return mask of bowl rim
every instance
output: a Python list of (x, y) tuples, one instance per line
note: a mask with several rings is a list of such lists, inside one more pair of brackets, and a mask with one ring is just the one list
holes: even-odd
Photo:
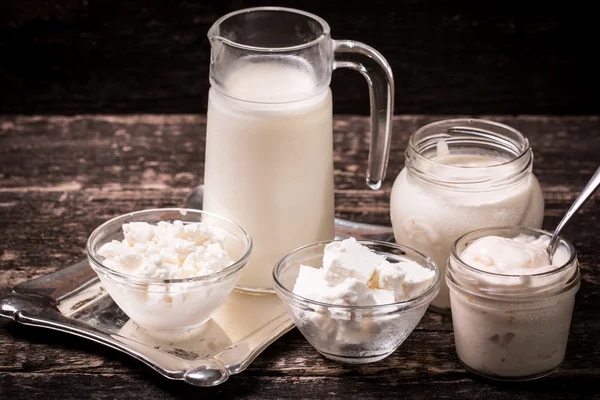
[[(245, 266), (249, 260), (253, 247), (253, 242), (251, 236), (241, 225), (230, 219), (217, 214), (197, 209), (193, 209), (173, 207), (167, 208), (157, 208), (140, 210), (127, 213), (114, 217), (106, 221), (97, 227), (89, 236), (86, 243), (86, 252), (92, 268), (94, 269), (99, 268), (101, 271), (126, 280), (131, 283), (146, 284), (150, 284), (154, 285), (159, 284), (188, 283), (207, 281), (224, 276), (232, 272), (235, 272)], [(231, 224), (240, 229), (244, 237), (247, 241), (248, 245), (244, 254), (232, 264), (219, 271), (206, 275), (195, 276), (197, 277), (165, 279), (159, 278), (145, 277), (124, 273), (105, 266), (98, 258), (92, 248), (92, 242), (108, 224), (114, 223), (127, 217), (150, 214), (159, 212), (179, 212), (184, 222), (188, 213), (193, 214), (207, 215), (221, 220)]]
[(366, 239), (357, 239), (357, 242), (363, 245), (377, 245), (392, 248), (399, 250), (412, 252), (422, 258), (425, 263), (433, 267), (435, 274), (433, 283), (429, 286), (427, 290), (416, 297), (401, 301), (387, 304), (358, 306), (356, 305), (340, 305), (316, 301), (299, 295), (288, 289), (277, 277), (277, 273), (286, 258), (298, 252), (311, 247), (326, 245), (330, 243), (347, 239), (337, 239), (321, 241), (308, 244), (297, 248), (289, 252), (278, 261), (273, 269), (272, 276), (275, 288), (287, 297), (305, 304), (309, 304), (338, 310), (346, 310), (369, 311), (394, 309), (399, 307), (414, 306), (425, 301), (429, 296), (433, 301), (433, 295), (437, 293), (439, 289), (441, 280), (441, 274), (439, 268), (431, 258), (424, 254), (410, 247), (394, 243), (376, 240)]

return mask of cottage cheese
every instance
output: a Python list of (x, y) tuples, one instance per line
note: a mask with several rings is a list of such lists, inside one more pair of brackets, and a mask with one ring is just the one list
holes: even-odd
[(366, 284), (370, 280), (378, 265), (385, 261), (383, 257), (371, 251), (366, 247), (359, 244), (354, 238), (341, 241), (335, 241), (328, 244), (324, 249), (323, 262), (324, 276), (328, 283), (332, 285), (342, 284), (347, 278), (353, 278)]
[(321, 350), (330, 355), (348, 354), (354, 361), (346, 362), (357, 362), (355, 357), (358, 353), (362, 357), (379, 357), (392, 351), (402, 342), (414, 328), (425, 310), (426, 306), (421, 306), (419, 311), (403, 313), (387, 312), (385, 310), (338, 307), (334, 306), (373, 306), (391, 304), (417, 297), (427, 291), (434, 283), (436, 272), (411, 261), (392, 262), (359, 243), (353, 237), (342, 241), (332, 242), (325, 247), (320, 267), (301, 265), (292, 291), (302, 297), (327, 304), (327, 306), (314, 305), (299, 311), (295, 322), (310, 342), (319, 342)]
[(232, 259), (223, 247), (224, 237), (203, 223), (184, 224), (180, 219), (173, 222), (160, 221), (155, 226), (145, 222), (134, 222), (123, 224), (122, 228), (124, 237), (122, 241), (114, 240), (103, 245), (98, 251), (99, 255), (105, 257), (102, 264), (116, 271), (145, 278), (171, 279), (188, 278), (212, 274), (221, 270), (233, 263)]
[(329, 244), (325, 247), (322, 268), (315, 268), (301, 264), (293, 292), (299, 295), (313, 300), (336, 305), (365, 306), (381, 304), (389, 304), (410, 299), (418, 296), (427, 290), (431, 285), (435, 276), (435, 272), (411, 261), (392, 263), (359, 243), (353, 237), (342, 241), (336, 241)]
[(156, 281), (141, 284), (133, 283), (125, 285), (103, 273), (98, 275), (113, 299), (126, 314), (139, 325), (149, 329), (167, 330), (192, 328), (206, 321), (230, 293), (237, 279), (212, 279), (165, 283), (160, 280), (172, 279), (191, 278), (209, 275), (220, 271), (233, 263), (232, 258), (224, 246), (234, 252), (237, 247), (229, 242), (225, 232), (202, 223), (184, 223), (178, 219), (172, 222), (161, 221), (156, 224), (141, 222), (126, 223), (122, 225), (123, 241), (114, 240), (103, 245), (98, 251), (104, 265), (113, 270), (129, 275), (144, 278), (156, 278)]

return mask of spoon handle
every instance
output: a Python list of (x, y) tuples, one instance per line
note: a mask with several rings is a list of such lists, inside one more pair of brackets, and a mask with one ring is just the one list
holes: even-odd
[(572, 216), (573, 216), (597, 189), (600, 185), (600, 167), (599, 167), (567, 212), (556, 228), (548, 246), (548, 251), (552, 258), (554, 254), (558, 241), (559, 236), (562, 229), (568, 222)]

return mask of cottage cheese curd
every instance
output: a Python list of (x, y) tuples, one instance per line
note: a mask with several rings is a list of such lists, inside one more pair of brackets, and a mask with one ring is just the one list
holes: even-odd
[[(192, 328), (205, 322), (223, 302), (235, 285), (240, 273), (233, 272), (226, 276), (210, 277), (234, 263), (227, 249), (239, 250), (239, 243), (225, 231), (200, 222), (185, 223), (179, 220), (173, 222), (161, 221), (155, 224), (144, 222), (130, 222), (122, 225), (123, 239), (111, 241), (102, 245), (96, 253), (103, 258), (102, 264), (111, 270), (144, 280), (124, 278), (103, 272), (99, 273), (99, 277), (113, 299), (126, 314), (138, 324), (149, 329), (171, 330)], [(166, 280), (205, 277), (206, 279), (172, 282), (163, 282)]]
[(122, 229), (124, 237), (122, 241), (114, 240), (103, 245), (98, 251), (99, 255), (105, 257), (102, 264), (116, 271), (146, 278), (172, 279), (189, 278), (211, 274), (219, 271), (232, 264), (232, 259), (223, 247), (224, 236), (202, 223), (183, 224), (179, 219), (173, 222), (160, 221), (156, 226), (145, 222), (134, 222), (123, 224)]
[(353, 237), (342, 241), (336, 241), (329, 244), (324, 248), (323, 263), (322, 268), (314, 268), (310, 266), (302, 265), (292, 292), (309, 299), (336, 305), (367, 306), (392, 303), (407, 300), (418, 296), (427, 290), (431, 285), (435, 276), (435, 272), (411, 261), (392, 263), (359, 243)]
[(460, 254), (458, 260), (453, 254), (448, 265), (447, 279), (450, 291), (456, 347), (459, 358), (467, 368), (484, 375), (499, 379), (529, 379), (544, 375), (558, 368), (564, 357), (575, 296), (579, 283), (576, 260), (569, 263), (570, 251), (564, 242), (559, 246), (551, 264), (546, 249), (550, 239), (549, 235), (534, 236), (520, 233), (512, 238), (494, 235), (480, 237), (469, 244)]
[[(296, 325), (310, 343), (326, 357), (339, 361), (351, 363), (362, 363), (380, 360), (392, 353), (408, 336), (419, 322), (430, 302), (439, 290), (439, 273), (433, 262), (415, 251), (390, 244), (376, 243), (362, 244), (351, 238), (341, 241), (335, 241), (327, 244), (317, 243), (297, 250), (284, 258), (276, 267), (274, 273), (278, 295), (283, 299), (288, 307)], [(292, 292), (280, 291), (280, 285)]]

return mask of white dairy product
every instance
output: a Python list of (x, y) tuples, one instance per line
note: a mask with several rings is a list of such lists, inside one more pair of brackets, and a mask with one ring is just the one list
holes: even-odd
[[(321, 302), (339, 305), (350, 305), (363, 306), (376, 304), (375, 298), (371, 289), (363, 282), (353, 278), (348, 278), (333, 287), (325, 278), (324, 270), (320, 268), (315, 268), (301, 264), (299, 271), (293, 290), (293, 292), (303, 297), (313, 300)], [(388, 300), (382, 296), (378, 296), (382, 300)], [(390, 303), (394, 303), (396, 299), (392, 299)]]
[(253, 239), (253, 255), (238, 284), (247, 288), (272, 288), (272, 268), (279, 259), (288, 252), (304, 244), (334, 238), (332, 129), (331, 93), (328, 89), (316, 94), (312, 76), (300, 69), (273, 63), (250, 63), (242, 65), (221, 84), (229, 97), (211, 88), (209, 96), (204, 184), (204, 209), (232, 219), (245, 228)]
[[(145, 328), (163, 330), (188, 329), (204, 323), (223, 302), (235, 285), (237, 274), (213, 278), (209, 277), (231, 265), (233, 261), (225, 247), (237, 252), (238, 243), (229, 242), (225, 233), (204, 223), (187, 223), (177, 220), (172, 222), (160, 221), (156, 225), (142, 222), (123, 223), (122, 230), (125, 238), (121, 241), (114, 240), (98, 248), (98, 255), (104, 258), (101, 263), (112, 270), (139, 278), (156, 280), (137, 284), (134, 278), (123, 282), (121, 278), (115, 278), (103, 272), (98, 275), (111, 297), (130, 318)], [(207, 277), (201, 280), (178, 282), (161, 282), (165, 280), (197, 277)]]
[[(538, 182), (533, 174), (526, 175), (521, 179), (508, 185), (481, 190), (468, 191), (455, 189), (449, 184), (445, 186), (427, 183), (404, 168), (395, 181), (391, 194), (390, 213), (396, 242), (413, 248), (432, 258), (444, 275), (452, 243), (463, 234), (476, 229), (494, 226), (525, 226), (533, 228), (541, 228), (544, 210), (542, 193)], [(457, 167), (451, 170), (446, 168), (439, 171), (440, 174), (448, 174), (449, 181), (458, 176), (468, 176), (472, 167), (481, 172), (482, 167), (487, 167), (507, 162), (507, 160), (482, 155), (458, 154), (448, 154), (447, 146), (441, 145), (438, 141), (437, 152), (440, 158), (434, 158), (439, 164)], [(446, 310), (450, 307), (447, 283), (442, 280), (439, 294), (430, 305)]]
[[(291, 307), (295, 322), (308, 340), (323, 354), (350, 354), (361, 357), (369, 355), (378, 358), (388, 354), (402, 342), (414, 328), (425, 311), (428, 302), (418, 301), (412, 306), (407, 304), (406, 311), (398, 312), (403, 306), (396, 303), (414, 298), (426, 292), (434, 283), (436, 272), (407, 259), (402, 259), (398, 262), (390, 262), (383, 256), (357, 242), (353, 237), (342, 241), (333, 242), (324, 247), (322, 259), (305, 258), (306, 262), (314, 266), (300, 265), (292, 291), (296, 295), (322, 303), (327, 305), (315, 304)], [(434, 291), (428, 298), (436, 296)], [(322, 267), (316, 267), (320, 261)], [(387, 305), (390, 307), (376, 307)]]
[(414, 262), (408, 262), (406, 263), (402, 263), (402, 268), (405, 275), (402, 287), (403, 287), (403, 296), (406, 298), (414, 298), (427, 290), (433, 281), (434, 275), (433, 271), (423, 267)]
[(368, 248), (359, 244), (354, 238), (350, 238), (343, 241), (335, 241), (328, 244), (324, 249), (323, 262), (323, 266), (325, 278), (330, 284), (335, 285), (343, 283), (347, 278), (353, 278), (366, 284), (371, 278), (377, 267), (385, 260), (384, 257), (373, 252)]
[(116, 271), (145, 278), (173, 279), (188, 278), (212, 274), (221, 270), (234, 263), (223, 247), (224, 237), (203, 223), (184, 224), (180, 219), (172, 222), (160, 221), (156, 226), (145, 222), (135, 222), (123, 224), (122, 228), (124, 236), (122, 241), (114, 240), (105, 244), (98, 250), (98, 254), (104, 258), (103, 264)]
[(390, 291), (394, 294), (394, 296), (398, 295), (398, 298), (405, 298), (405, 295), (403, 286), (406, 275), (406, 273), (403, 269), (399, 268), (394, 264), (384, 259), (377, 267), (373, 274), (369, 283), (370, 286)]
[(324, 247), (323, 268), (315, 268), (304, 265), (300, 265), (299, 272), (292, 292), (309, 299), (336, 305), (365, 306), (380, 304), (389, 304), (410, 299), (418, 296), (427, 290), (433, 282), (435, 276), (435, 272), (411, 261), (404, 261), (396, 263), (389, 262), (385, 258), (359, 243), (353, 237), (342, 241), (335, 241)]
[(372, 289), (371, 292), (373, 297), (376, 304), (390, 304), (395, 302), (396, 298), (394, 290), (376, 289)]
[(560, 245), (551, 263), (545, 250), (549, 242), (549, 236), (537, 237), (521, 234), (515, 237), (484, 236), (471, 242), (460, 255), (460, 261), (477, 270), (464, 269), (454, 258), (450, 259), (448, 274), (456, 348), (459, 358), (468, 368), (485, 375), (503, 379), (515, 379), (543, 375), (557, 368), (564, 358), (575, 295), (579, 285), (577, 280), (570, 289), (566, 290), (567, 282), (571, 281), (577, 270), (577, 262), (567, 265), (570, 256), (568, 247)]
[(332, 287), (327, 295), (328, 299), (328, 303), (339, 305), (346, 305), (369, 306), (376, 304), (375, 298), (371, 290), (365, 283), (354, 278), (348, 278), (342, 282)]
[(329, 284), (324, 278), (322, 269), (304, 265), (299, 266), (299, 273), (296, 279), (294, 289), (293, 287), (293, 292), (303, 297), (318, 301), (322, 301), (326, 299), (325, 295), (329, 292), (330, 288)]
[(566, 262), (568, 257), (564, 248), (559, 248), (553, 258), (553, 263), (550, 262), (549, 255), (546, 250), (550, 241), (549, 237), (535, 237), (521, 234), (516, 237), (510, 238), (495, 236), (487, 236), (476, 240), (467, 247), (461, 254), (461, 260), (467, 264), (478, 269), (498, 274), (513, 275), (529, 275), (542, 273), (554, 269)]
[(436, 158), (440, 160), (444, 158), (446, 156), (450, 154), (449, 147), (445, 139), (441, 139), (437, 141), (436, 146)]
[(305, 99), (313, 95), (316, 87), (312, 67), (302, 58), (286, 57), (280, 61), (274, 57), (267, 61), (258, 61), (254, 58), (250, 57), (245, 60), (239, 60), (228, 75), (223, 85), (228, 96), (240, 100), (265, 103), (275, 103), (290, 102), (300, 99)]

